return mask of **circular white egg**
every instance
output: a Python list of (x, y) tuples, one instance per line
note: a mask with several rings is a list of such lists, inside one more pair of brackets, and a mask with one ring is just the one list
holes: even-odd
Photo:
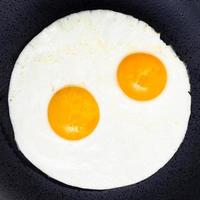
[[(97, 10), (93, 11), (86, 11), (70, 15), (59, 20), (47, 27), (30, 42), (21, 53), (15, 65), (10, 82), (9, 97), (9, 111), (15, 135), (15, 139), (19, 149), (32, 164), (49, 176), (66, 184), (83, 188), (96, 189), (107, 189), (124, 186), (142, 181), (155, 173), (169, 161), (177, 150), (182, 142), (186, 133), (190, 112), (191, 103), (189, 79), (185, 65), (176, 55), (173, 50), (160, 39), (160, 35), (145, 23), (127, 15), (107, 10)], [(92, 93), (98, 103), (100, 110), (100, 121), (93, 133), (88, 137), (78, 141), (67, 141), (57, 136), (49, 125), (47, 114), (48, 104), (53, 94), (58, 90), (66, 85), (75, 85), (83, 87)], [(165, 64), (168, 76), (167, 86), (160, 96), (150, 101), (142, 102), (132, 100), (125, 95), (118, 85), (116, 75), (118, 65), (125, 56), (135, 52), (145, 52), (155, 55)]]

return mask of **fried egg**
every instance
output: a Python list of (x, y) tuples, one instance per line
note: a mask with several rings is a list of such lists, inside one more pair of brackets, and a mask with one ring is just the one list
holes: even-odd
[(19, 149), (30, 162), (45, 174), (54, 179), (65, 184), (82, 188), (93, 189), (109, 189), (137, 183), (153, 175), (169, 161), (177, 151), (185, 136), (190, 115), (191, 99), (189, 94), (190, 88), (189, 79), (185, 64), (181, 61), (171, 47), (166, 45), (160, 38), (159, 34), (146, 23), (128, 15), (108, 10), (94, 10), (72, 14), (56, 21), (46, 28), (27, 44), (17, 60), (12, 73), (8, 97), (10, 117), (13, 127), (15, 139)]

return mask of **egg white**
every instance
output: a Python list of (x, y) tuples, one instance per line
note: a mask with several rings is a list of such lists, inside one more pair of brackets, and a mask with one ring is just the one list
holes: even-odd
[[(10, 115), (15, 135), (15, 139), (19, 149), (32, 164), (51, 177), (66, 184), (83, 188), (96, 189), (108, 189), (136, 183), (147, 178), (156, 172), (170, 160), (184, 139), (190, 114), (191, 98), (188, 92), (190, 88), (189, 80), (186, 68), (183, 62), (176, 56), (175, 52), (160, 39), (160, 35), (153, 30), (149, 25), (130, 16), (107, 10), (97, 10), (93, 11), (86, 11), (70, 15), (54, 22), (34, 38), (23, 50), (15, 64), (10, 83), (9, 96), (9, 105)], [(47, 112), (48, 104), (53, 94), (58, 90), (66, 85), (77, 85), (85, 88), (92, 93), (98, 103), (100, 110), (100, 121), (94, 132), (88, 137), (79, 141), (70, 141), (64, 140), (55, 134), (48, 123)], [(116, 71), (121, 60), (127, 55), (135, 52), (145, 52), (155, 55), (165, 64), (168, 76), (167, 86), (160, 96), (150, 101), (144, 102), (135, 101), (129, 98), (121, 91), (116, 79)]]

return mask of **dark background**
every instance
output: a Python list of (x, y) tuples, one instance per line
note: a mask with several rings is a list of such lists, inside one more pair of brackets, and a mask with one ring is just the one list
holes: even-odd
[[(90, 0), (0, 0), (0, 200), (200, 200), (200, 93), (200, 1), (196, 0)], [(10, 77), (15, 61), (25, 45), (37, 34), (45, 27), (57, 19), (71, 13), (83, 10), (100, 8), (113, 10), (132, 15), (146, 22), (161, 33), (161, 38), (168, 44), (172, 45), (176, 52), (187, 65), (191, 83), (192, 111), (185, 140), (173, 158), (161, 169), (153, 176), (140, 183), (126, 187), (111, 190), (97, 191), (79, 189), (64, 185), (48, 177), (29, 163), (17, 149), (14, 141), (13, 132), (9, 117), (7, 101), (8, 89)], [(24, 113), (25, 117), (28, 117), (29, 113)]]

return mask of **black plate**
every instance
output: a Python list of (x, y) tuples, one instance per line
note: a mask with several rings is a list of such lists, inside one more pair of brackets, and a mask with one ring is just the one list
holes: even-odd
[[(0, 199), (3, 200), (180, 200), (200, 200), (200, 93), (200, 1), (196, 0), (108, 0), (22, 0), (0, 0)], [(156, 29), (156, 31), (161, 32), (161, 37), (167, 44), (171, 44), (176, 52), (187, 65), (190, 77), (192, 101), (192, 112), (185, 140), (174, 157), (160, 170), (156, 174), (144, 181), (137, 184), (116, 189), (100, 191), (84, 190), (67, 186), (49, 178), (30, 164), (17, 150), (9, 117), (7, 99), (10, 77), (15, 61), (25, 45), (37, 34), (45, 27), (57, 19), (68, 14), (89, 9), (109, 9), (132, 15), (146, 22)], [(28, 117), (27, 113), (23, 114)]]

